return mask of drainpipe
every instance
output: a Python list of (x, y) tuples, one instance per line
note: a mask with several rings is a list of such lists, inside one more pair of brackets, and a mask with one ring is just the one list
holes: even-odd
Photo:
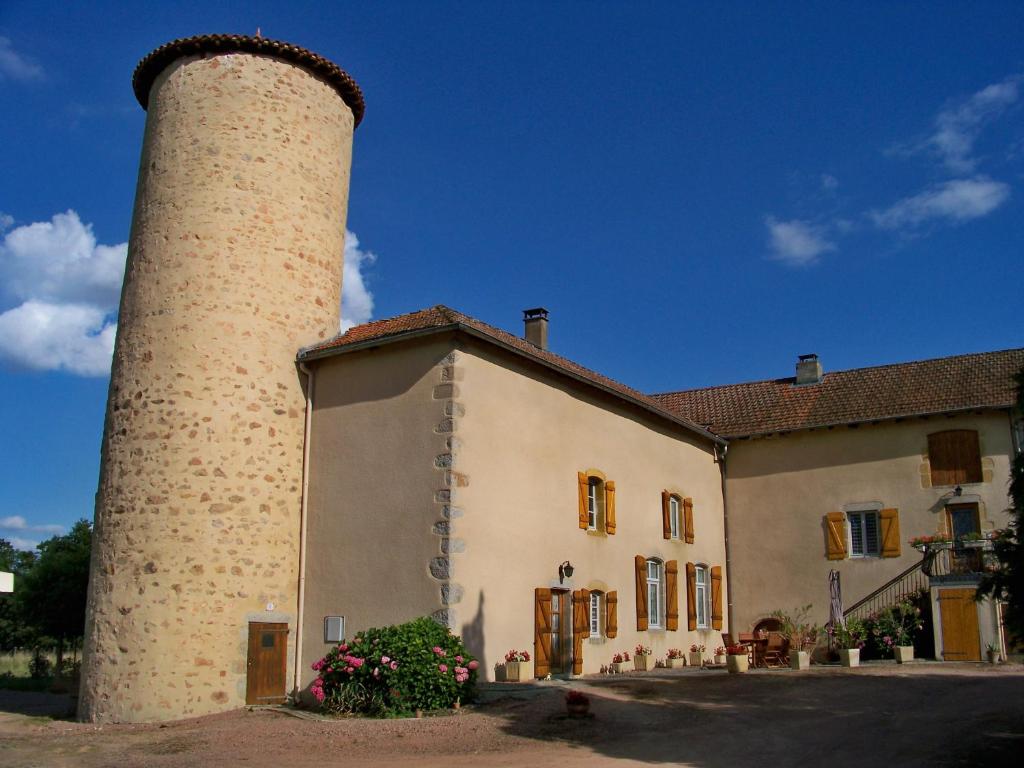
[(715, 447), (715, 458), (720, 467), (722, 496), (723, 500), (723, 521), (726, 557), (726, 584), (727, 616), (729, 633), (736, 637), (733, 619), (733, 596), (731, 562), (731, 553), (729, 541), (728, 507), (726, 485), (726, 460), (729, 444)]
[(293, 701), (297, 702), (300, 691), (304, 606), (306, 545), (311, 429), (315, 383), (314, 371), (301, 361), (297, 366), (307, 379), (306, 396), (300, 513), (299, 557), (298, 568), (298, 602), (297, 606), (293, 680)]

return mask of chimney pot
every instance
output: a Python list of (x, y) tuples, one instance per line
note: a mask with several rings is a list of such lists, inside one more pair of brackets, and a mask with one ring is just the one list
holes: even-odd
[(799, 355), (796, 367), (796, 385), (816, 384), (821, 382), (823, 374), (822, 367), (816, 353)]
[(525, 328), (524, 338), (530, 343), (543, 350), (547, 350), (548, 346), (548, 310), (539, 306), (538, 308), (527, 309), (523, 311), (523, 316)]

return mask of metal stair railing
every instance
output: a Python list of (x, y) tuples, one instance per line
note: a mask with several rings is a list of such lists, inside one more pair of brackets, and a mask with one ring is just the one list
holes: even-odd
[(865, 619), (872, 614), (898, 604), (904, 600), (911, 599), (930, 588), (929, 577), (923, 569), (926, 558), (911, 566), (842, 612), (845, 619), (850, 618)]

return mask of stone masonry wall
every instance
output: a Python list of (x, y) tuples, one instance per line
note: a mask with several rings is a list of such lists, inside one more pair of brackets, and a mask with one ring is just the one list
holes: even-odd
[(157, 78), (151, 92), (107, 410), (91, 572), (80, 716), (93, 721), (157, 721), (200, 715), (245, 704), (248, 621), (287, 621), (294, 635), (305, 397), (293, 359), (298, 348), (337, 333), (353, 122), (352, 114), (333, 88), (297, 66), (266, 56), (232, 54), (179, 59)]

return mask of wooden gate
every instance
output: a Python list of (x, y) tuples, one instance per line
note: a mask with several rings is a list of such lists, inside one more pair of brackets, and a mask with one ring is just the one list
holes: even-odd
[(283, 703), (286, 699), (286, 667), (288, 627), (287, 623), (271, 623), (249, 622), (246, 704), (274, 704)]
[(939, 589), (938, 598), (942, 636), (943, 659), (950, 661), (981, 661), (977, 604), (974, 599), (976, 591), (972, 588), (958, 588), (956, 589)]

